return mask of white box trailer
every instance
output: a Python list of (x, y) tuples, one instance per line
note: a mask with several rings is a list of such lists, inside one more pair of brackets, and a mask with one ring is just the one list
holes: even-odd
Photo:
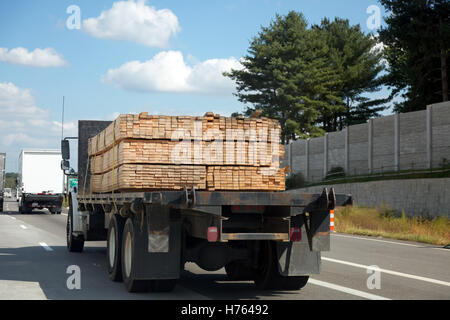
[(63, 193), (63, 173), (60, 166), (62, 157), (60, 150), (38, 149), (27, 149), (22, 151), (19, 157), (19, 185), (21, 193), (19, 201), (19, 211), (22, 213), (29, 213), (34, 209), (40, 209), (47, 208), (53, 214), (60, 214), (62, 205)]
[(6, 160), (6, 153), (0, 153), (0, 212), (3, 212), (4, 192), (6, 176), (5, 170)]

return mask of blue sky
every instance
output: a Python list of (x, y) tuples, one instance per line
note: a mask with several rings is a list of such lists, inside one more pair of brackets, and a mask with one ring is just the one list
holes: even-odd
[[(208, 111), (228, 115), (235, 111), (241, 111), (243, 107), (232, 94), (233, 86), (231, 82), (217, 78), (221, 71), (234, 66), (246, 52), (251, 38), (257, 34), (262, 26), (267, 26), (277, 13), (283, 15), (292, 10), (301, 11), (310, 23), (319, 23), (323, 17), (339, 17), (349, 19), (351, 24), (360, 24), (364, 32), (370, 32), (366, 22), (370, 15), (366, 11), (369, 6), (378, 6), (384, 16), (383, 9), (376, 0), (254, 1), (134, 1), (135, 11), (129, 3), (122, 4), (109, 0), (64, 1), (60, 0), (17, 0), (13, 1), (0, 1), (0, 152), (7, 152), (7, 171), (16, 171), (19, 151), (23, 148), (59, 148), (62, 96), (65, 96), (65, 135), (77, 135), (77, 120), (88, 119), (111, 120), (119, 113), (135, 113), (145, 111), (156, 114), (182, 114), (201, 115)], [(65, 11), (71, 4), (80, 8), (81, 29), (67, 29), (66, 22), (71, 15)], [(114, 14), (123, 9), (128, 10), (125, 16), (137, 21), (143, 17), (156, 20), (151, 26), (129, 25)], [(163, 78), (166, 71), (170, 76)]]

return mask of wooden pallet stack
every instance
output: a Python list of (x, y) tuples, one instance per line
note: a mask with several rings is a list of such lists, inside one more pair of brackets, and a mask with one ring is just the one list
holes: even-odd
[(209, 113), (202, 117), (176, 116), (152, 116), (145, 113), (137, 115), (121, 115), (103, 131), (89, 140), (88, 153), (90, 158), (91, 192), (105, 193), (115, 191), (146, 190), (180, 190), (186, 187), (195, 186), (197, 190), (230, 190), (275, 191), (284, 190), (285, 169), (280, 168), (280, 162), (284, 155), (284, 148), (279, 142), (279, 138), (270, 134), (281, 129), (277, 121), (265, 118), (231, 118)]

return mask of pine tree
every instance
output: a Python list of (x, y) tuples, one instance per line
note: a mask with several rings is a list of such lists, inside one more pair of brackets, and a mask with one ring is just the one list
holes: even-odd
[(349, 125), (366, 122), (368, 119), (379, 115), (379, 112), (386, 108), (382, 105), (387, 102), (387, 99), (369, 99), (366, 94), (380, 91), (383, 83), (383, 78), (379, 75), (384, 68), (382, 62), (382, 51), (377, 49), (377, 39), (371, 35), (365, 35), (361, 30), (360, 25), (350, 26), (349, 21), (345, 19), (335, 18), (332, 22), (325, 17), (320, 24), (312, 27), (323, 33), (329, 48), (329, 61), (332, 67), (338, 72), (340, 80), (340, 86), (336, 89), (340, 92), (341, 98), (345, 105), (345, 110), (338, 109), (330, 115), (324, 114), (321, 118), (325, 130), (330, 131), (334, 131)]
[(389, 64), (387, 83), (392, 89), (392, 97), (399, 95), (405, 100), (395, 105), (395, 112), (405, 112), (425, 109), (428, 104), (449, 100), (448, 75), (449, 71), (448, 62), (450, 43), (450, 2), (446, 0), (380, 0), (381, 4), (392, 13), (385, 19), (387, 26), (380, 30), (380, 38), (386, 47), (385, 56)]
[(282, 141), (286, 142), (292, 139), (318, 136), (323, 134), (323, 130), (316, 125), (316, 121), (321, 113), (331, 113), (335, 110), (343, 107), (340, 95), (335, 89), (339, 80), (336, 72), (330, 65), (328, 59), (328, 49), (325, 39), (319, 32), (309, 30), (307, 22), (302, 14), (291, 11), (285, 16), (276, 15), (275, 20), (267, 27), (263, 27), (261, 31), (252, 41), (243, 62), (244, 70), (233, 70), (225, 75), (236, 81), (239, 101), (252, 104), (245, 113), (250, 114), (256, 109), (262, 109), (263, 115), (279, 120), (282, 127)]

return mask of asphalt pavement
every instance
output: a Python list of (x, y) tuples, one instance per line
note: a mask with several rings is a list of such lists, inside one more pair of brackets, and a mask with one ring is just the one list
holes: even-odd
[[(66, 248), (66, 229), (67, 209), (60, 215), (52, 215), (46, 210), (36, 210), (29, 214), (21, 214), (17, 212), (17, 202), (11, 199), (4, 204), (4, 212), (0, 214), (0, 299), (175, 299), (180, 300), (203, 299), (254, 299), (311, 300), (330, 299), (334, 300), (371, 299), (402, 299), (450, 299), (450, 250), (436, 246), (396, 240), (336, 234), (332, 234), (331, 251), (322, 253), (322, 270), (320, 275), (313, 275), (305, 288), (297, 291), (261, 291), (255, 289), (251, 281), (229, 281), (223, 269), (216, 272), (205, 272), (194, 264), (188, 263), (174, 291), (169, 293), (155, 293), (133, 294), (127, 292), (121, 283), (116, 283), (109, 280), (106, 265), (106, 242), (86, 242), (83, 253), (69, 253)], [(81, 273), (79, 289), (67, 285), (71, 280), (73, 266), (79, 267)]]

